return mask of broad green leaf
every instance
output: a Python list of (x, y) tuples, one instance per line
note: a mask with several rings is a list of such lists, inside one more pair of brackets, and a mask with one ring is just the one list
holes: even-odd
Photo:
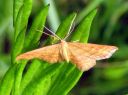
[(38, 46), (39, 41), (41, 36), (42, 36), (43, 31), (45, 22), (46, 21), (46, 17), (48, 12), (49, 5), (47, 6), (41, 10), (41, 11), (37, 16), (33, 22), (33, 23), (27, 36), (26, 36), (24, 48), (26, 49), (24, 50), (29, 50), (33, 49)]
[(6, 73), (2, 80), (1, 84), (0, 85), (0, 95), (10, 95), (13, 85), (14, 82), (15, 72), (17, 64), (14, 64), (14, 65), (10, 67), (8, 71)]

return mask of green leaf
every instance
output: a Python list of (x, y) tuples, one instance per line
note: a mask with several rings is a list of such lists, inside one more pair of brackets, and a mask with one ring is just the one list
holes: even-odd
[[(56, 35), (57, 35), (62, 39), (66, 36), (68, 32), (70, 32), (72, 25), (76, 17), (76, 13), (73, 13), (71, 14), (63, 20), (64, 21), (60, 24), (58, 29), (57, 30)], [(46, 42), (46, 44), (52, 44), (57, 42), (59, 40), (57, 39), (49, 38)]]
[(37, 85), (37, 87), (34, 92), (34, 95), (47, 95), (48, 92), (51, 86), (51, 76), (49, 76), (46, 78)]
[(60, 69), (56, 75), (53, 76), (55, 77), (50, 89), (48, 94), (46, 95), (67, 95), (68, 92), (72, 89), (79, 79), (82, 74), (82, 72), (77, 69), (73, 64), (69, 63), (70, 64), (64, 63), (63, 67), (61, 68)]
[(44, 81), (45, 81), (56, 72), (57, 72), (57, 71), (61, 66), (61, 64), (55, 64), (51, 65), (45, 68), (42, 68), (40, 75), (39, 73), (38, 76), (34, 77), (33, 79), (27, 86), (24, 90), (22, 94), (25, 95), (32, 95), (36, 90), (37, 92), (38, 88), (39, 90), (42, 85), (44, 89), (45, 88), (42, 83), (44, 83)]
[(15, 74), (16, 66), (18, 65), (14, 65), (9, 68), (9, 69), (6, 73), (3, 79), (2, 80), (0, 87), (0, 95), (10, 95), (13, 85), (14, 81)]
[[(32, 0), (24, 0), (23, 5), (24, 6), (21, 6), (19, 11), (18, 14), (16, 21), (16, 23), (14, 27), (15, 32), (14, 37), (15, 41), (14, 39), (14, 43), (12, 53), (12, 63), (14, 63), (16, 56), (21, 53), (23, 48), (25, 35), (27, 24), (28, 20), (32, 7)], [(15, 1), (14, 1), (15, 3), (17, 2)]]
[[(37, 75), (37, 70), (40, 70), (40, 67), (45, 67), (43, 65), (45, 64), (43, 64), (39, 61), (35, 59), (36, 60), (33, 60), (27, 71), (24, 75), (21, 82), (20, 89), (21, 94), (22, 92), (25, 88), (30, 82), (33, 78), (36, 73)], [(42, 64), (42, 65), (41, 66), (41, 64)]]
[(21, 7), (18, 13), (15, 26), (14, 27), (14, 42), (15, 42), (19, 33), (21, 32), (20, 27), (22, 19), (23, 9), (23, 7)]
[(15, 27), (15, 36), (14, 34), (15, 41), (18, 35), (21, 31), (22, 30), (27, 27), (28, 19), (30, 15), (32, 7), (32, 0), (24, 0), (23, 3), (23, 4), (20, 8), (19, 13), (18, 11), (18, 15), (16, 19), (16, 23), (14, 27)]
[(15, 79), (14, 86), (12, 91), (12, 95), (19, 95), (20, 94), (20, 90), (21, 80), (23, 75), (23, 71), (27, 63), (27, 61), (25, 60), (21, 61), (19, 61), (15, 72)]
[(63, 38), (67, 35), (68, 32), (70, 32), (74, 21), (76, 17), (76, 13), (73, 13), (70, 15), (62, 22), (57, 30), (56, 34), (60, 37)]
[[(35, 49), (33, 48), (37, 47), (38, 44), (41, 36), (42, 36), (43, 31), (45, 22), (46, 21), (46, 17), (48, 13), (49, 5), (47, 6), (41, 10), (41, 11), (37, 16), (33, 22), (33, 23), (27, 36), (26, 35), (25, 46), (24, 44), (25, 51)], [(39, 30), (41, 31), (38, 31)]]
[(88, 39), (91, 26), (94, 16), (96, 15), (97, 9), (93, 10), (89, 15), (88, 13), (88, 17), (87, 15), (83, 20), (84, 21), (81, 21), (79, 25), (76, 30), (77, 31), (74, 31), (71, 37), (71, 41), (79, 41), (85, 43), (87, 43), (87, 39)]
[[(38, 83), (37, 88), (35, 89), (35, 91), (34, 91), (34, 95), (48, 95), (49, 90), (51, 89), (51, 83), (52, 83), (52, 79), (56, 73), (59, 72), (59, 69), (62, 68), (62, 67), (64, 63), (62, 62), (57, 64), (53, 64), (53, 65), (49, 66), (47, 68), (45, 68), (45, 71), (50, 68), (49, 67), (51, 68), (51, 66), (52, 66), (52, 69), (49, 71), (50, 74), (47, 77), (43, 78), (44, 80), (42, 80)], [(42, 76), (42, 73), (41, 73)], [(46, 83), (48, 83), (46, 84)], [(51, 73), (50, 72), (51, 72)], [(45, 85), (46, 85), (46, 86)], [(41, 90), (42, 89), (42, 90)]]
[(16, 40), (14, 44), (11, 57), (13, 57), (11, 59), (13, 64), (15, 61), (16, 56), (20, 54), (22, 51), (24, 43), (25, 34), (25, 30), (24, 30), (22, 31), (21, 31)]
[[(49, 89), (49, 93), (46, 95), (67, 95), (64, 93), (68, 93), (69, 91), (70, 86), (71, 88), (72, 82), (71, 84), (72, 79), (71, 81), (72, 78), (70, 76), (71, 76), (71, 74), (75, 73), (73, 72), (74, 68), (76, 68), (73, 64), (69, 63), (64, 63), (62, 67), (63, 68), (59, 68), (61, 69), (55, 74), (57, 75), (54, 75), (54, 78), (52, 84), (51, 89)], [(68, 78), (70, 77), (70, 79)]]
[(15, 26), (17, 16), (20, 9), (23, 4), (23, 0), (12, 0), (14, 1), (13, 8), (13, 22)]

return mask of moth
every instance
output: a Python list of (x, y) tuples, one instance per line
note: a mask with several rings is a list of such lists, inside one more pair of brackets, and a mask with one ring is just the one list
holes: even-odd
[(60, 40), (60, 43), (44, 47), (27, 52), (22, 54), (18, 56), (17, 56), (16, 60), (26, 59), (29, 60), (35, 58), (37, 58), (48, 62), (52, 64), (59, 62), (64, 61), (68, 62), (71, 61), (71, 63), (75, 64), (78, 69), (82, 71), (86, 71), (93, 67), (95, 64), (96, 66), (96, 60), (100, 60), (110, 58), (112, 55), (118, 48), (115, 46), (102, 45), (94, 44), (87, 43), (87, 44), (76, 42), (67, 42), (58, 37), (55, 33), (51, 32), (52, 34)]

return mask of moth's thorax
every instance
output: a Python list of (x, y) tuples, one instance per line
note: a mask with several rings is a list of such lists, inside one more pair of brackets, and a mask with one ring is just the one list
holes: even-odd
[(62, 40), (61, 41), (61, 46), (60, 50), (61, 48), (60, 53), (61, 51), (61, 55), (68, 63), (70, 59), (69, 58), (68, 45), (66, 41)]

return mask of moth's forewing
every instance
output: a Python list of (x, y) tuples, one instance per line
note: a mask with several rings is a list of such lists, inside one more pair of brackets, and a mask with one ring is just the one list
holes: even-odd
[(59, 44), (55, 44), (55, 45), (48, 46), (38, 49), (36, 49), (32, 51), (24, 53), (18, 56), (17, 56), (16, 60), (27, 59), (29, 60), (35, 58), (41, 59), (50, 63), (55, 63), (59, 61), (62, 61), (62, 57), (60, 55), (59, 46), (60, 48)]
[(98, 60), (110, 58), (115, 51), (119, 49), (118, 48), (114, 46), (105, 45), (91, 44), (76, 43), (70, 43), (69, 41), (69, 46), (72, 47), (78, 47), (76, 48), (81, 49), (81, 54), (82, 52), (84, 56), (87, 56), (96, 60)]

